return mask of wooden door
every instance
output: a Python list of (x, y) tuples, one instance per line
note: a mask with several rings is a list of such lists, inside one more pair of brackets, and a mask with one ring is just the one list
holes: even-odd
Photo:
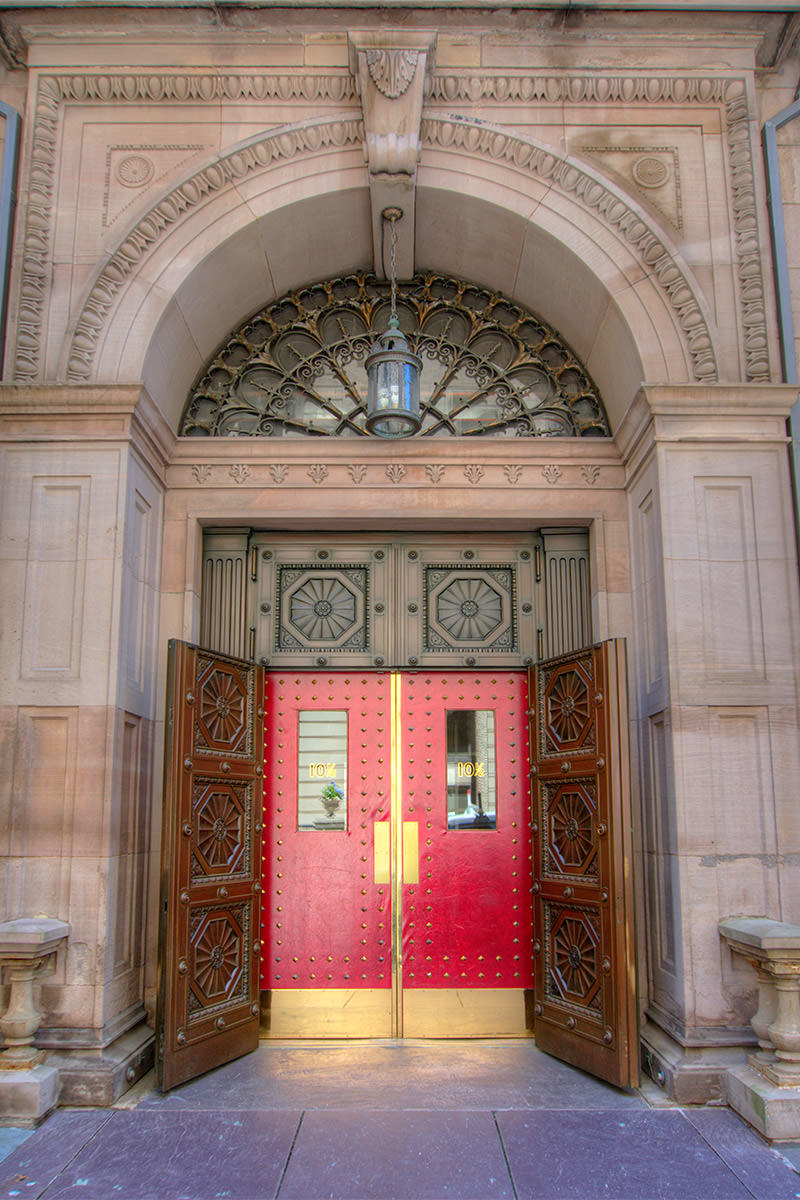
[(541, 1049), (619, 1086), (635, 1086), (638, 1081), (638, 1045), (635, 998), (633, 903), (626, 666), (624, 641), (616, 640), (541, 663), (531, 670), (531, 723), (535, 1017), (536, 1043)]
[(250, 663), (216, 654), (182, 642), (169, 641), (164, 816), (162, 843), (159, 975), (157, 1022), (157, 1083), (163, 1091), (257, 1047), (259, 1029), (258, 985), (260, 946), (259, 917), (263, 723), (263, 671)]

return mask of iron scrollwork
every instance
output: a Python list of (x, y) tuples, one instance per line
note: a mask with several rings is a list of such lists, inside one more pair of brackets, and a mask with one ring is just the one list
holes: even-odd
[[(590, 377), (562, 338), (537, 317), (502, 296), (480, 287), (434, 274), (424, 274), (398, 289), (398, 318), (411, 349), (422, 358), (421, 399), (422, 423), (418, 437), (470, 436), (611, 436), (602, 400)], [(366, 374), (362, 364), (375, 338), (386, 330), (390, 309), (389, 284), (359, 272), (293, 292), (253, 316), (228, 339), (192, 389), (180, 426), (183, 436), (371, 436), (366, 428)]]

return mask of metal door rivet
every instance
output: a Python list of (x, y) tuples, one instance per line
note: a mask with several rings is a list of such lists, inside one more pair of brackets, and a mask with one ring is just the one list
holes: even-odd
[(176, 1040), (177, 1044), (181, 1046), (185, 1045), (186, 1041), (186, 1036), (183, 1030), (179, 1030), (176, 1036)]
[(190, 899), (188, 892), (184, 891), (180, 893), (180, 902), (183, 904), (188, 904)]
[(184, 823), (182, 827), (182, 831), (184, 836), (191, 836), (192, 830), (192, 826), (188, 823)]
[(541, 1003), (537, 1003), (534, 1008), (534, 1012), (536, 1016), (541, 1016), (543, 1012), (543, 1007)]
[(258, 1004), (254, 1003), (251, 1007), (251, 1013), (255, 1016), (259, 1015), (259, 1008)]
[(604, 903), (608, 901), (608, 896), (609, 894), (607, 890), (603, 889), (602, 893), (601, 894), (601, 899)]
[(217, 1029), (222, 1030), (225, 1028), (225, 1021), (223, 1017), (219, 1017), (216, 1022)]
[(611, 1029), (607, 1028), (604, 1032), (603, 1038), (605, 1043), (610, 1045), (613, 1040), (613, 1033)]
[(567, 1023), (567, 1028), (571, 1029), (575, 1029), (575, 1019), (570, 1016), (567, 1020), (566, 1025)]
[(597, 769), (600, 770), (604, 769), (605, 765), (605, 761), (603, 757), (597, 758)]
[(183, 761), (184, 768), (191, 771), (193, 763), (191, 757), (185, 757)]
[(604, 823), (600, 823), (597, 827), (598, 836), (605, 836), (607, 829), (606, 825)]
[(255, 883), (254, 884), (253, 889), (255, 893), (261, 893), (262, 889), (261, 883), (257, 882)]
[(536, 882), (532, 885), (532, 891), (537, 894), (538, 894), (540, 890), (540, 884)]
[(565, 773), (570, 770), (570, 764), (567, 760), (561, 763), (561, 771)]
[(178, 973), (181, 975), (185, 975), (188, 970), (188, 965), (185, 959), (181, 959), (178, 964)]
[(223, 761), (220, 766), (221, 771), (224, 773), (230, 773), (230, 765), (227, 761)]
[(570, 887), (565, 887), (564, 892), (564, 898), (571, 898), (573, 894), (573, 889)]
[(604, 973), (608, 973), (611, 969), (611, 964), (610, 959), (607, 957), (603, 959), (601, 965), (601, 969)]
[(603, 702), (604, 697), (602, 692), (598, 692), (595, 696), (595, 703), (599, 705)]
[(194, 703), (195, 699), (194, 695), (190, 690), (186, 694), (186, 703), (190, 705)]

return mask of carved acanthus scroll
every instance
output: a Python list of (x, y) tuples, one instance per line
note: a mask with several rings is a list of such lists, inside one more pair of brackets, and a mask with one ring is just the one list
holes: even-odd
[(367, 49), (366, 59), (371, 79), (383, 96), (392, 99), (400, 98), (408, 89), (416, 72), (419, 55), (419, 50), (393, 50)]

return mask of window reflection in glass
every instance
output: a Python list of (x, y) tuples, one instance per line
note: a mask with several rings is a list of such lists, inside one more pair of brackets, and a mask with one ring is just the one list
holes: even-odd
[(494, 710), (449, 710), (446, 714), (447, 777), (447, 809), (449, 829), (496, 829), (496, 775)]
[(347, 711), (301, 711), (298, 715), (298, 757), (297, 830), (345, 830), (347, 826)]

